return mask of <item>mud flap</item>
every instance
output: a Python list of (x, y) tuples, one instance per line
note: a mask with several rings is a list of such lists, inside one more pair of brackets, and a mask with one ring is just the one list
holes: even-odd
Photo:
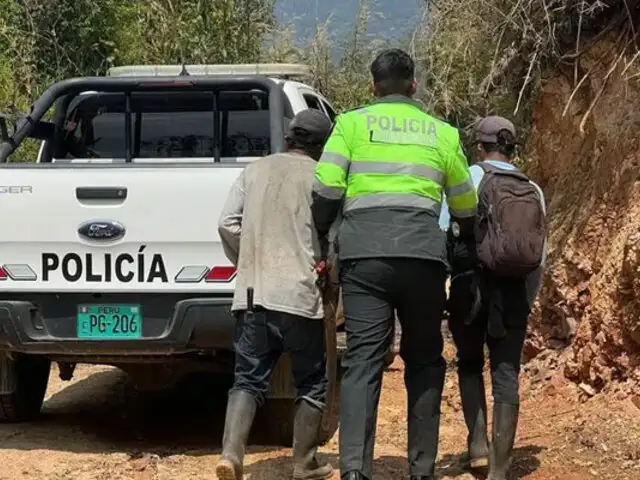
[(0, 353), (0, 395), (10, 395), (16, 392), (17, 387), (16, 372), (15, 361), (5, 353)]

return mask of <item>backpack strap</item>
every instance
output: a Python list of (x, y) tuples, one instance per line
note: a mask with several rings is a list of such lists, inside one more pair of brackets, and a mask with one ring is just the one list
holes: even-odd
[(475, 165), (479, 167), (483, 170), (484, 173), (495, 171), (498, 168), (484, 161), (480, 162), (477, 162)]
[(494, 166), (485, 161), (474, 164), (481, 168), (485, 174), (490, 173), (499, 175), (504, 176), (508, 176), (517, 178), (523, 180), (528, 181), (529, 177), (517, 169), (505, 169)]
[(489, 174), (496, 173), (499, 169), (496, 167), (485, 162), (479, 162), (474, 165), (479, 167), (483, 171), (483, 175), (477, 187), (477, 191), (480, 192), (483, 188)]

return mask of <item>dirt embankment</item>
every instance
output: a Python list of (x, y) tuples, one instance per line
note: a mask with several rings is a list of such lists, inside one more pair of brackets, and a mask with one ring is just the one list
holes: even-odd
[[(548, 347), (560, 352), (560, 365), (568, 378), (581, 385), (588, 396), (600, 391), (617, 392), (620, 397), (635, 392), (640, 385), (640, 139), (637, 135), (640, 124), (640, 63), (632, 53), (620, 55), (622, 46), (611, 40), (598, 43), (581, 61), (576, 73), (571, 65), (545, 79), (534, 107), (532, 141), (535, 163), (529, 171), (544, 189), (550, 210), (551, 230), (550, 265), (534, 316), (534, 331), (524, 352), (527, 358), (535, 357)], [(575, 86), (585, 74), (586, 79), (576, 92)]]

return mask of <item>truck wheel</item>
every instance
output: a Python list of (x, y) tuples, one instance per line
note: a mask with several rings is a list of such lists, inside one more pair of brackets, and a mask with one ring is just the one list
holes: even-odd
[(295, 399), (285, 398), (267, 398), (263, 406), (257, 411), (252, 430), (252, 443), (265, 445), (289, 447), (293, 446), (293, 430), (295, 411)]
[(47, 387), (50, 373), (51, 361), (45, 357), (26, 355), (17, 355), (12, 359), (0, 353), (0, 375), (4, 382), (0, 387), (2, 392), (0, 396), (0, 422), (21, 422), (33, 420), (39, 416)]
[[(294, 418), (295, 414), (295, 399), (280, 399), (268, 398), (263, 406), (258, 411), (252, 429), (252, 443), (264, 445), (288, 447), (292, 447), (293, 443)], [(321, 428), (319, 434), (319, 441), (320, 445), (324, 445), (334, 436), (340, 422), (336, 414), (335, 418), (331, 418), (328, 429)]]

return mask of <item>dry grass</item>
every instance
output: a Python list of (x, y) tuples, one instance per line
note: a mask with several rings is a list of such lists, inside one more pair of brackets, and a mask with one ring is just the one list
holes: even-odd
[[(422, 87), (418, 95), (428, 110), (463, 128), (471, 126), (479, 117), (494, 113), (515, 117), (526, 140), (531, 116), (531, 102), (545, 73), (556, 69), (569, 70), (576, 93), (596, 71), (582, 66), (581, 58), (604, 34), (618, 34), (615, 48), (604, 61), (610, 62), (609, 73), (624, 63), (626, 72), (640, 54), (636, 44), (639, 0), (427, 0), (421, 28), (408, 38), (405, 45), (416, 58)], [(95, 13), (85, 18), (92, 41), (69, 29), (52, 44), (49, 33), (41, 31), (41, 22), (27, 21), (17, 4), (8, 0), (0, 0), (6, 14), (0, 18), (0, 44), (9, 54), (0, 54), (0, 107), (14, 102), (22, 111), (50, 80), (77, 73), (88, 74), (108, 63), (174, 63), (188, 51), (193, 61), (252, 61), (259, 56), (262, 61), (305, 62), (313, 67), (313, 82), (339, 110), (352, 108), (370, 100), (368, 67), (374, 55), (389, 43), (388, 39), (371, 37), (367, 32), (368, 21), (374, 14), (368, 0), (363, 0), (352, 33), (341, 41), (339, 60), (335, 59), (330, 23), (318, 26), (315, 38), (306, 47), (295, 44), (295, 32), (288, 26), (271, 26), (267, 20), (253, 23), (253, 28), (238, 20), (243, 15), (221, 15), (227, 11), (212, 9), (209, 14), (186, 16), (201, 19), (192, 23), (182, 18), (181, 28), (165, 31), (172, 19), (156, 0), (142, 2), (146, 9), (136, 9), (123, 0), (109, 0)], [(267, 0), (243, 0), (241, 10), (251, 7), (260, 18), (269, 19)], [(77, 44), (91, 43), (97, 49), (72, 60)], [(216, 20), (235, 41), (231, 42), (222, 33), (212, 34), (208, 22)], [(138, 35), (141, 25), (156, 25), (145, 35)], [(255, 40), (261, 38), (269, 41), (260, 53)], [(39, 13), (49, 2), (32, 0), (28, 5), (40, 5)], [(69, 0), (55, 0), (67, 9), (76, 3)], [(41, 64), (48, 65), (50, 71), (42, 72)], [(629, 80), (638, 80), (630, 69)], [(151, 31), (165, 33), (148, 37)], [(227, 51), (230, 44), (237, 45), (233, 51)], [(199, 2), (188, 2), (195, 9)], [(140, 18), (155, 19), (139, 23)], [(585, 115), (584, 122), (589, 117), (592, 107)]]
[[(424, 29), (415, 36), (416, 54), (423, 67), (423, 80), (426, 86), (425, 102), (428, 108), (460, 126), (469, 127), (481, 116), (492, 113), (515, 117), (525, 129), (530, 120), (530, 106), (544, 73), (552, 69), (570, 69), (576, 91), (594, 71), (582, 72), (581, 59), (602, 36), (614, 31), (619, 33), (614, 52), (610, 54), (610, 74), (629, 53), (637, 53), (638, 0), (437, 0), (428, 0), (429, 9), (428, 20)], [(590, 114), (592, 108), (585, 113), (584, 122)]]

